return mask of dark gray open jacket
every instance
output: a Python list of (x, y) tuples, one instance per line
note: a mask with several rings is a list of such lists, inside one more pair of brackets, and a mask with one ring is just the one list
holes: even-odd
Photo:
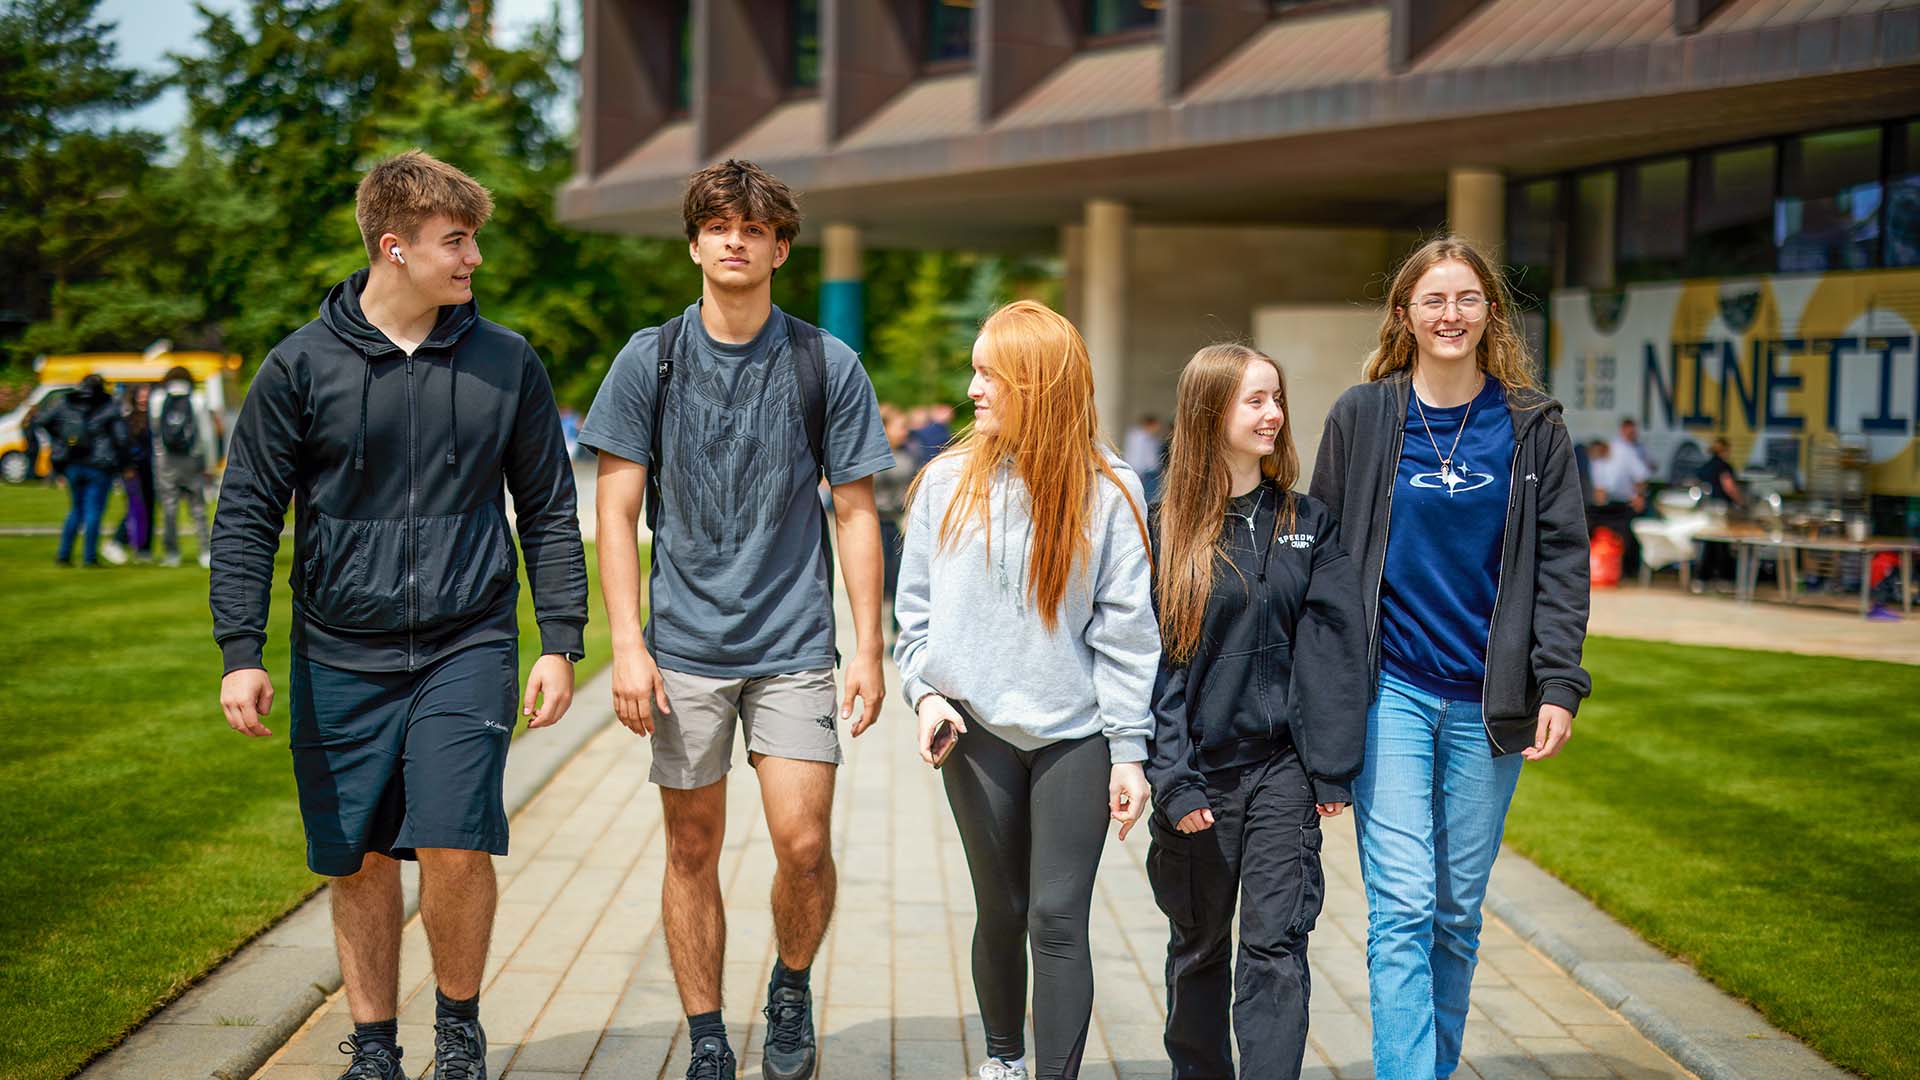
[(296, 652), (325, 665), (365, 671), (412, 671), (467, 646), (517, 638), (517, 561), (505, 513), (502, 481), (511, 490), (544, 652), (578, 657), (587, 615), (587, 582), (572, 473), (548, 377), (535, 352), (520, 335), (479, 317), (474, 303), (444, 308), (427, 340), (409, 357), (367, 322), (358, 301), (368, 272), (362, 270), (330, 291), (319, 316), (271, 350), (248, 393), (233, 436), (212, 535), (211, 608), (226, 670), (261, 666), (275, 557), (290, 500), (295, 509), (292, 645)]
[[(1495, 605), (1490, 627), (1482, 701), (1489, 743), (1496, 755), (1518, 752), (1533, 743), (1540, 704), (1550, 702), (1574, 711), (1591, 690), (1591, 679), (1581, 665), (1589, 602), (1589, 556), (1582, 488), (1559, 402), (1536, 392), (1511, 392), (1507, 395), (1516, 442)], [(1309, 491), (1338, 517), (1340, 538), (1358, 566), (1367, 623), (1370, 680), (1377, 682), (1380, 661), (1379, 606), (1395, 481), (1401, 452), (1411, 379), (1404, 374), (1352, 387), (1337, 400), (1327, 419)]]

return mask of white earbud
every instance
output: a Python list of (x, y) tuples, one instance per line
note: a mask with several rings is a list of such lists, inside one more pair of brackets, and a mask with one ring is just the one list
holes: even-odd
[(395, 260), (401, 265), (405, 265), (405, 260), (400, 251), (397, 245), (390, 247), (390, 253)]

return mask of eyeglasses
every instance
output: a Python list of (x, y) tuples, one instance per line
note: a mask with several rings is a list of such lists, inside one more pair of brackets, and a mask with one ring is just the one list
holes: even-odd
[(1476, 322), (1485, 317), (1490, 306), (1490, 302), (1479, 296), (1470, 295), (1451, 300), (1430, 296), (1412, 305), (1411, 309), (1425, 322), (1437, 322), (1444, 318), (1449, 305), (1455, 309), (1462, 320)]

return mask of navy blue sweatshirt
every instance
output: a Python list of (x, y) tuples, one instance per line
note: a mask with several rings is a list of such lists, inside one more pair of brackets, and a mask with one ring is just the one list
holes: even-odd
[(1367, 677), (1367, 628), (1353, 562), (1337, 538), (1334, 519), (1322, 502), (1294, 493), (1294, 520), (1283, 529), (1275, 527), (1283, 492), (1270, 481), (1261, 487), (1250, 527), (1246, 516), (1225, 515), (1220, 539), (1230, 566), (1220, 563), (1204, 616), (1199, 647), (1184, 664), (1163, 653), (1153, 698), (1154, 728), (1146, 770), (1156, 809), (1172, 824), (1208, 804), (1205, 775), (1267, 759), (1291, 745), (1298, 751), (1319, 803), (1351, 802), (1348, 785), (1362, 764), (1370, 687)]
[[(1492, 378), (1469, 404), (1448, 408), (1426, 407), (1410, 393), (1391, 510), (1391, 524), (1380, 596), (1381, 664), (1392, 675), (1448, 700), (1479, 702), (1486, 669), (1487, 634), (1494, 608), (1515, 447), (1513, 425), (1501, 384)], [(1451, 454), (1451, 473), (1441, 466)]]

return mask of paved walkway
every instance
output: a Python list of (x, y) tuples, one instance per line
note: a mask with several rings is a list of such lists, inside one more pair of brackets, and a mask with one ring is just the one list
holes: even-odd
[[(676, 1078), (687, 1066), (684, 1021), (668, 968), (656, 907), (665, 855), (658, 796), (645, 782), (650, 745), (615, 725), (599, 733), (514, 820), (513, 855), (500, 861), (502, 899), (483, 1001), (495, 1078)], [(912, 754), (909, 712), (891, 698), (881, 724), (849, 746), (835, 807), (835, 850), (841, 877), (839, 911), (815, 968), (816, 1007), (822, 1034), (821, 1076), (830, 1080), (902, 1077), (959, 1080), (979, 1064), (983, 1045), (968, 972), (971, 896), (958, 838), (935, 775)], [(1685, 1077), (1687, 1073), (1503, 925), (1489, 919), (1460, 1078)], [(1090, 1080), (1165, 1076), (1161, 966), (1167, 928), (1152, 901), (1143, 867), (1147, 838), (1142, 828), (1125, 844), (1109, 839), (1092, 922), (1098, 992), (1084, 1075)], [(1370, 1077), (1364, 955), (1365, 914), (1349, 816), (1330, 825), (1326, 851), (1328, 902), (1311, 947), (1315, 991), (1308, 1077)], [(761, 997), (773, 955), (766, 901), (773, 864), (752, 773), (742, 765), (735, 770), (722, 875), (730, 907), (726, 1013), (745, 1076), (757, 1078)], [(336, 993), (258, 1075), (266, 1080), (333, 1080), (343, 1065), (336, 1046), (350, 1029), (344, 998)], [(404, 936), (402, 1032), (416, 1074), (428, 1057), (433, 996), (424, 933), (416, 917)], [(596, 680), (567, 722), (604, 722), (610, 711), (605, 680)]]
[(1615, 588), (1594, 590), (1589, 628), (1591, 634), (1700, 645), (1709, 645), (1920, 664), (1920, 610), (1913, 618), (1897, 622), (1866, 621), (1855, 607), (1828, 606), (1813, 602), (1791, 605), (1772, 601), (1770, 591), (1763, 589), (1753, 604), (1741, 606), (1728, 595), (1695, 595), (1664, 584), (1649, 588), (1627, 583)]

